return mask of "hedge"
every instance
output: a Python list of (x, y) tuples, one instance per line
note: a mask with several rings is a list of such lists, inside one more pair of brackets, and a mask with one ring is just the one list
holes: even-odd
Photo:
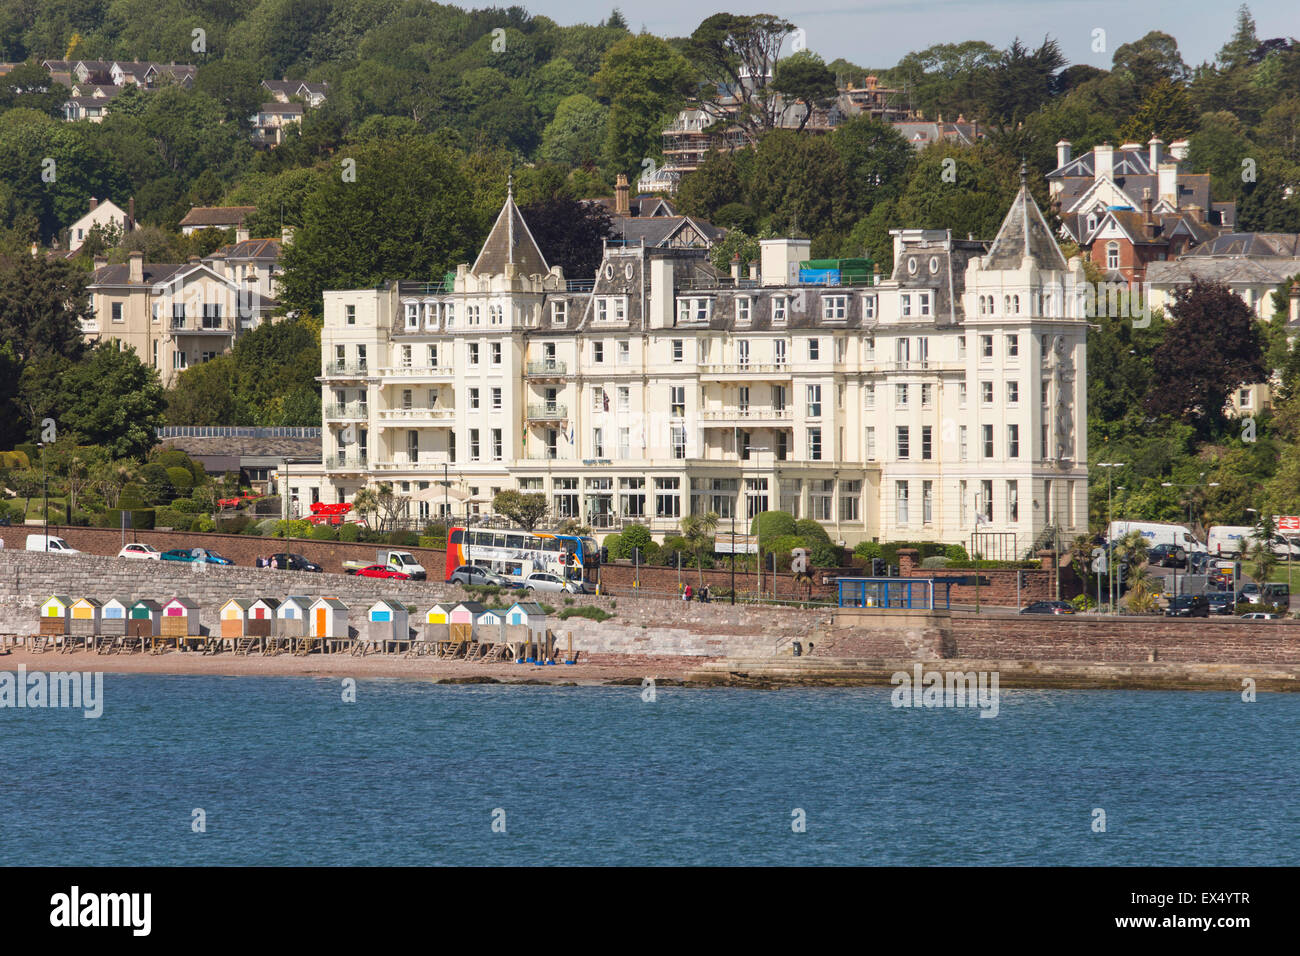
[(115, 528), (121, 528), (121, 515), (125, 509), (131, 515), (129, 527), (135, 530), (152, 530), (156, 525), (156, 510), (151, 508), (144, 508), (122, 509), (106, 510), (101, 517), (104, 527)]

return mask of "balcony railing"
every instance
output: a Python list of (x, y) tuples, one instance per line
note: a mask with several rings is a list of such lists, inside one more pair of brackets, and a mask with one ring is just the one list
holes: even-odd
[(562, 420), (568, 418), (567, 406), (555, 403), (544, 403), (546, 404), (531, 405), (527, 406), (527, 416), (528, 420), (545, 421)]
[(401, 408), (383, 409), (379, 411), (378, 416), (381, 421), (411, 422), (420, 421), (428, 421), (451, 422), (455, 417), (455, 408), (410, 407), (412, 408)]
[(531, 377), (558, 377), (567, 375), (567, 365), (564, 361), (550, 360), (546, 360), (539, 362), (530, 362), (526, 364), (526, 374)]
[(348, 404), (328, 404), (324, 410), (324, 417), (329, 420), (365, 421), (369, 416), (368, 405), (356, 403)]
[(353, 363), (333, 361), (326, 364), (324, 373), (325, 377), (363, 378), (370, 374), (367, 363)]
[(401, 365), (394, 367), (379, 367), (378, 374), (384, 378), (427, 378), (444, 377), (449, 378), (454, 377), (455, 372), (454, 368), (447, 366), (413, 365)]
[(768, 375), (788, 376), (792, 374), (790, 365), (785, 363), (749, 363), (710, 364), (699, 367), (702, 375), (749, 375), (753, 376)]
[(358, 471), (367, 469), (368, 465), (367, 456), (358, 454), (342, 454), (325, 457), (325, 465), (327, 470), (336, 471)]
[(219, 321), (215, 324), (199, 319), (177, 319), (173, 318), (170, 323), (169, 329), (172, 334), (221, 335), (233, 335), (234, 329), (232, 324), (224, 321)]
[(723, 422), (738, 421), (779, 421), (784, 422), (793, 420), (793, 409), (788, 407), (780, 409), (768, 407), (750, 407), (746, 409), (708, 409), (700, 412), (700, 420), (705, 421), (719, 421)]

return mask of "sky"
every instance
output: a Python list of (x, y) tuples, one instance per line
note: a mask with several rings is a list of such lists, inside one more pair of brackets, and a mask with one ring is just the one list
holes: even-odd
[[(893, 67), (906, 54), (935, 44), (982, 40), (1003, 49), (1018, 35), (1032, 49), (1048, 34), (1056, 39), (1069, 62), (1109, 68), (1114, 49), (1157, 29), (1175, 36), (1184, 61), (1193, 66), (1212, 59), (1234, 30), (1239, 0), (1137, 0), (1072, 0), (826, 0), (745, 2), (717, 5), (690, 0), (658, 0), (649, 6), (621, 3), (616, 0), (512, 0), (537, 15), (544, 15), (561, 24), (598, 23), (617, 5), (633, 31), (644, 29), (661, 36), (686, 36), (707, 16), (724, 11), (736, 14), (768, 13), (783, 17), (805, 31), (807, 47), (828, 62), (841, 57), (866, 68)], [(1249, 4), (1260, 38), (1300, 36), (1300, 5), (1294, 0), (1256, 0)], [(1104, 52), (1094, 52), (1094, 45), (1104, 45)]]

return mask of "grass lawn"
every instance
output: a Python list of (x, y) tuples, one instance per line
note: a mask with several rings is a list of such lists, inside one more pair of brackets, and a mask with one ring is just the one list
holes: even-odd
[[(50, 496), (49, 502), (51, 521), (57, 516), (61, 518), (65, 514), (66, 498)], [(31, 501), (26, 514), (26, 519), (38, 520), (42, 518), (42, 511), (44, 503), (44, 497), (34, 497)], [(24, 499), (10, 499), (11, 503), (21, 506)]]

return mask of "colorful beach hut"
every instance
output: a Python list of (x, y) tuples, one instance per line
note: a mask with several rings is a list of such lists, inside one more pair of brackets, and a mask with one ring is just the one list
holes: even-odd
[(95, 598), (83, 597), (74, 601), (70, 608), (69, 633), (78, 636), (91, 637), (99, 633), (99, 627), (103, 604)]
[(409, 615), (406, 606), (397, 600), (389, 598), (380, 598), (367, 609), (366, 615), (370, 628), (370, 639), (380, 641), (410, 641)]
[(424, 622), (428, 624), (448, 624), (450, 619), (450, 614), (454, 605), (438, 603), (429, 608), (425, 615)]
[(234, 598), (225, 602), (221, 607), (219, 612), (220, 624), (220, 635), (223, 640), (234, 640), (246, 636), (246, 621), (253, 601), (249, 599)]
[(53, 636), (62, 635), (67, 633), (69, 610), (73, 602), (70, 597), (63, 595), (52, 595), (41, 605), (39, 615), (39, 634)]
[(448, 617), (449, 631), (449, 639), (455, 643), (462, 643), (474, 640), (474, 622), (487, 609), (482, 603), (474, 601), (459, 602), (452, 609)]
[(498, 643), (504, 640), (504, 633), (503, 629), (505, 618), (503, 613), (495, 610), (486, 609), (476, 617), (474, 622), (475, 630), (475, 640), (481, 643)]
[(141, 599), (131, 605), (128, 626), (128, 635), (136, 637), (154, 637), (160, 635), (161, 631), (162, 605), (150, 599)]
[(507, 626), (525, 628), (530, 635), (544, 637), (550, 625), (550, 617), (542, 606), (535, 602), (515, 602), (505, 613)]
[(309, 615), (310, 627), (308, 636), (323, 639), (345, 639), (349, 637), (349, 608), (347, 604), (336, 598), (319, 597), (312, 602)]
[(310, 597), (298, 595), (290, 595), (276, 608), (275, 632), (277, 637), (298, 638), (308, 636), (308, 619), (312, 602)]
[(161, 637), (182, 639), (200, 635), (199, 605), (191, 599), (177, 596), (166, 602), (162, 608)]
[(114, 597), (105, 601), (101, 610), (100, 629), (101, 635), (113, 637), (125, 636), (127, 632), (127, 623), (130, 613), (131, 603), (129, 599)]
[(281, 603), (278, 599), (269, 597), (258, 597), (251, 602), (245, 621), (245, 635), (251, 637), (270, 637), (277, 611)]

